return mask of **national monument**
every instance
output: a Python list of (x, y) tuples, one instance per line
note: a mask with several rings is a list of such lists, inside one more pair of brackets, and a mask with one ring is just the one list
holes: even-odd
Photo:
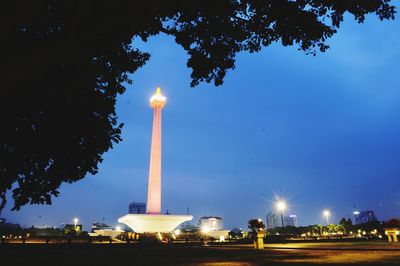
[(162, 182), (161, 178), (162, 174), (162, 156), (161, 152), (162, 142), (162, 110), (166, 103), (166, 97), (162, 95), (159, 87), (158, 87), (155, 95), (152, 96), (150, 100), (150, 106), (154, 109), (153, 120), (152, 138), (151, 145), (150, 162), (148, 182), (147, 207), (146, 214), (128, 214), (118, 219), (118, 222), (125, 224), (131, 228), (137, 233), (171, 233), (177, 226), (183, 222), (192, 220), (194, 216), (188, 215), (177, 215), (161, 214), (161, 194)]

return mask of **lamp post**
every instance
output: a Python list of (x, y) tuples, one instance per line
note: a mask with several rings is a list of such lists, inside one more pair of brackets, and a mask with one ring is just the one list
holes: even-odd
[(77, 229), (77, 225), (79, 221), (79, 219), (78, 218), (74, 218), (74, 227), (76, 231)]
[(324, 217), (325, 215), (327, 225), (329, 225), (329, 221), (330, 211), (328, 210), (324, 210), (323, 213)]
[(283, 216), (283, 212), (286, 208), (286, 202), (281, 200), (280, 200), (276, 203), (276, 207), (279, 212), (280, 212), (281, 218), (282, 228), (284, 227)]

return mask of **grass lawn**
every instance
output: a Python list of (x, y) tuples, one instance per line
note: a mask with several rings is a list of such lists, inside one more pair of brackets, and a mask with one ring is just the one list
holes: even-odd
[[(279, 244), (267, 244), (266, 249), (259, 251), (253, 250), (251, 245), (235, 245), (203, 246), (205, 247), (178, 245), (146, 245), (108, 244), (10, 244), (0, 245), (0, 265), (30, 265), (34, 266), (49, 265), (68, 265), (72, 266), (83, 265), (175, 265), (299, 265), (323, 265), (327, 264), (336, 265), (386, 265), (400, 265), (400, 246), (383, 243), (369, 245), (357, 243), (353, 244), (349, 243), (344, 244), (348, 249), (339, 243), (332, 244), (322, 243), (311, 245), (302, 249), (288, 249), (289, 247), (300, 248), (305, 247), (301, 244), (285, 244), (279, 247)], [(319, 244), (324, 244), (317, 250)], [(337, 249), (334, 247), (342, 247)], [(378, 247), (378, 250), (373, 250)]]

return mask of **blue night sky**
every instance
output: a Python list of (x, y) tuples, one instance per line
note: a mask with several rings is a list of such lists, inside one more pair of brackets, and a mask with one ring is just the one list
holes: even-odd
[(328, 207), (332, 214), (331, 222), (336, 222), (343, 217), (351, 217), (354, 203), (359, 210), (374, 210), (380, 220), (400, 216), (400, 29), (398, 20), (381, 22), (375, 18), (369, 18), (365, 25), (359, 25), (350, 17), (330, 41), (331, 49), (314, 57), (298, 51), (296, 47), (286, 47), (276, 44), (264, 49), (258, 54), (240, 53), (237, 58), (236, 69), (228, 72), (223, 87), (205, 83), (195, 88), (190, 87), (190, 70), (186, 66), (187, 56), (182, 48), (174, 43), (173, 39), (162, 35), (152, 38), (147, 43), (133, 42), (136, 46), (152, 54), (151, 60), (133, 76), (134, 82), (119, 99), (117, 105), (119, 121), (124, 123), (123, 141), (105, 155), (98, 175), (88, 177), (78, 183), (62, 185), (60, 196), (54, 200), (52, 206), (24, 206), (20, 212), (10, 212), (11, 198), (3, 216), (11, 221), (27, 225), (56, 225), (70, 222), (77, 216), (88, 230), (92, 222), (105, 218), (105, 222), (115, 226), (118, 217), (126, 214), (129, 202), (146, 200), (152, 120), (152, 110), (149, 106), (149, 99), (159, 84), (167, 98), (167, 104), (163, 111), (163, 211), (184, 215), (188, 206), (196, 221), (202, 216), (215, 215), (223, 217), (226, 228), (245, 227), (250, 218), (265, 218), (266, 213), (273, 209), (276, 196), (288, 200), (289, 208), (286, 214), (297, 214), (300, 225), (323, 223), (322, 210)]

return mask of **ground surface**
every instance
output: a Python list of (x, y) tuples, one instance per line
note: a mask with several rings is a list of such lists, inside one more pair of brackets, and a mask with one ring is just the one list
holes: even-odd
[(326, 264), (335, 265), (400, 265), (400, 245), (395, 244), (362, 242), (360, 243), (320, 243), (278, 244), (266, 244), (264, 250), (259, 251), (253, 250), (251, 245), (242, 245), (230, 244), (207, 246), (193, 246), (177, 245), (169, 246), (151, 245), (103, 244), (7, 244), (0, 245), (0, 265), (68, 265), (72, 266), (83, 265), (87, 266), (94, 265), (298, 265), (322, 265)]

